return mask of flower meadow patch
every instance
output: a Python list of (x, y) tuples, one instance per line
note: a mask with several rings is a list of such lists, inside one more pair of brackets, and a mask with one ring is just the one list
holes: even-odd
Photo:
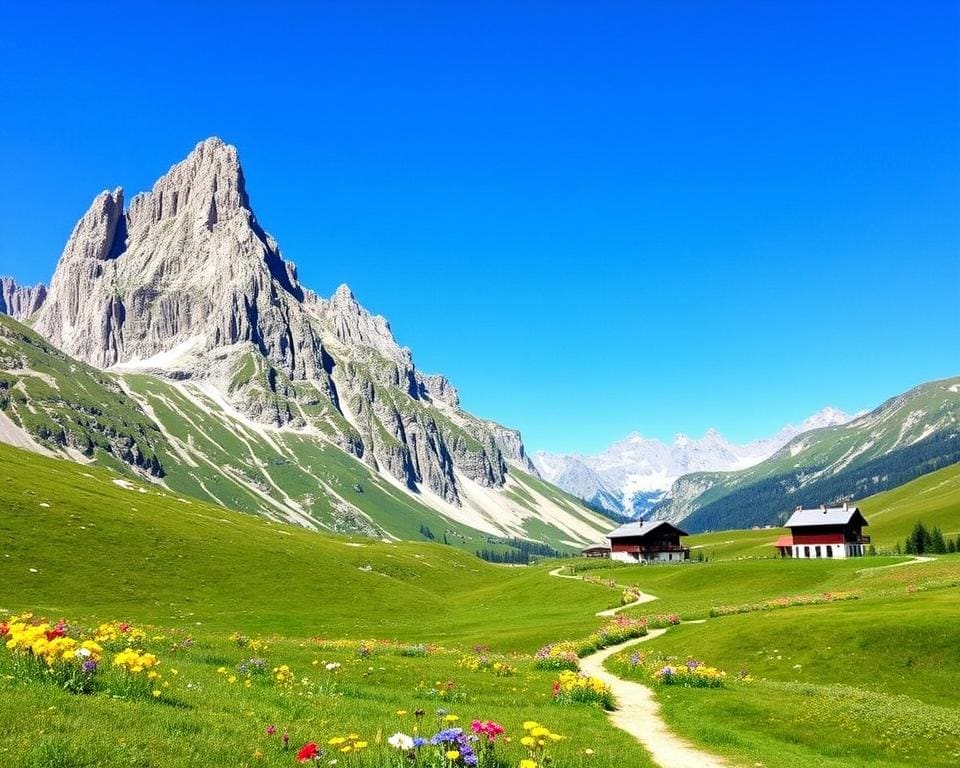
[(113, 654), (109, 670), (105, 670), (105, 658), (110, 648), (127, 641), (145, 639), (145, 633), (125, 623), (103, 624), (91, 633), (64, 619), (53, 624), (26, 613), (14, 616), (7, 622), (0, 623), (0, 638), (11, 655), (14, 677), (27, 681), (50, 682), (67, 691), (80, 694), (93, 692), (98, 686), (107, 688), (112, 695), (122, 697), (149, 696), (159, 698), (167, 686), (157, 668), (160, 663), (154, 654), (129, 646)]
[[(640, 651), (636, 651), (629, 654), (626, 658), (625, 664), (628, 670), (633, 670), (632, 678), (639, 676), (649, 682), (662, 686), (674, 686), (692, 688), (722, 688), (727, 684), (728, 676), (726, 672), (691, 657), (682, 661), (674, 657)], [(740, 682), (750, 682), (751, 678), (746, 671), (741, 671), (735, 679)]]
[(577, 651), (577, 643), (567, 641), (559, 643), (549, 644), (540, 648), (535, 655), (535, 668), (543, 670), (568, 670), (575, 671), (579, 669), (579, 657)]
[[(210, 714), (209, 704), (215, 701), (218, 718), (232, 712), (250, 721), (249, 742), (238, 741), (250, 765), (333, 765), (360, 768), (459, 768), (463, 766), (502, 768), (580, 765), (594, 753), (586, 744), (574, 753), (560, 744), (565, 740), (553, 730), (531, 720), (511, 723), (485, 713), (485, 701), (495, 701), (497, 715), (526, 708), (528, 715), (556, 704), (576, 705), (585, 714), (594, 706), (612, 706), (611, 694), (598, 682), (564, 669), (551, 690), (550, 677), (538, 672), (534, 655), (500, 655), (479, 644), (469, 654), (427, 645), (412, 646), (380, 641), (290, 641), (275, 636), (268, 641), (237, 633), (203, 637), (198, 641), (176, 629), (159, 631), (113, 621), (88, 631), (72, 621), (47, 621), (23, 613), (1, 623), (0, 681), (24, 689), (53, 683), (70, 693), (98, 697), (98, 708), (113, 698), (157, 713), (137, 710), (142, 725), (179, 717), (161, 729), (195, 734), (192, 712)], [(404, 688), (396, 685), (400, 673), (408, 679), (422, 671), (475, 674), (466, 688), (451, 678)], [(559, 643), (553, 657), (575, 661), (575, 643)], [(385, 697), (409, 695), (407, 709), (384, 705)], [(620, 631), (636, 631), (637, 622), (608, 622)], [(463, 718), (454, 708), (470, 708)]]
[(645, 636), (648, 632), (647, 618), (634, 618), (623, 615), (617, 615), (605, 623), (595, 632), (576, 644), (576, 652), (579, 657), (584, 657), (596, 651), (628, 640)]
[(552, 695), (555, 702), (563, 704), (578, 703), (597, 705), (611, 711), (614, 707), (614, 700), (612, 692), (608, 686), (600, 679), (564, 669), (552, 686)]
[(848, 600), (855, 600), (860, 598), (860, 593), (851, 591), (837, 591), (835, 592), (825, 592), (820, 594), (783, 597), (762, 601), (737, 605), (715, 606), (710, 609), (710, 617), (716, 617), (760, 611), (768, 611), (797, 606), (816, 605)]

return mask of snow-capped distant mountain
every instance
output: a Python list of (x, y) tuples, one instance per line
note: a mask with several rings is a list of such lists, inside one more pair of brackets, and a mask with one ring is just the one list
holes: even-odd
[(735, 444), (711, 428), (700, 438), (692, 438), (679, 433), (670, 444), (634, 432), (595, 455), (537, 453), (532, 459), (544, 478), (593, 505), (609, 512), (631, 516), (647, 511), (665, 496), (676, 479), (692, 472), (737, 470), (748, 468), (768, 458), (798, 435), (813, 429), (844, 424), (854, 417), (838, 409), (827, 407), (815, 413), (798, 425), (788, 424), (772, 436), (744, 444)]

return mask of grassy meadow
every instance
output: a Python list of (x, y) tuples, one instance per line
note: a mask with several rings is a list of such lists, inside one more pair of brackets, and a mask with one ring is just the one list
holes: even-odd
[[(474, 719), (495, 721), (506, 727), (485, 766), (545, 765), (606, 768), (653, 765), (642, 746), (609, 724), (600, 706), (553, 699), (558, 670), (540, 669), (535, 652), (548, 643), (585, 638), (604, 624), (595, 612), (620, 604), (624, 586), (633, 585), (659, 599), (624, 611), (631, 618), (674, 612), (687, 622), (608, 661), (618, 675), (652, 684), (671, 730), (735, 765), (794, 766), (956, 765), (960, 759), (960, 717), (954, 693), (960, 684), (960, 555), (905, 566), (906, 557), (804, 562), (771, 559), (770, 531), (723, 532), (695, 538), (713, 549), (709, 562), (673, 566), (613, 566), (607, 562), (566, 560), (514, 568), (488, 564), (455, 547), (324, 535), (224, 509), (98, 468), (49, 459), (0, 445), (0, 623), (26, 611), (94, 633), (100, 624), (131, 624), (106, 642), (91, 691), (75, 694), (0, 647), (0, 757), (10, 766), (292, 766), (302, 745), (316, 741), (324, 765), (375, 766), (417, 765), (388, 743), (394, 733), (428, 737), (444, 727), (467, 727)], [(865, 501), (878, 509), (870, 534), (894, 537), (911, 525), (911, 497), (924, 520), (956, 531), (959, 501), (945, 469), (913, 495), (902, 489)], [(654, 674), (662, 665), (683, 665), (691, 658), (727, 672), (720, 687), (687, 687), (659, 682)], [(127, 646), (156, 655), (158, 677), (138, 688), (110, 660)], [(563, 738), (528, 747), (523, 742), (526, 721), (535, 721)], [(594, 583), (549, 577), (551, 568), (581, 566)], [(434, 749), (419, 765), (447, 768), (464, 762)]]

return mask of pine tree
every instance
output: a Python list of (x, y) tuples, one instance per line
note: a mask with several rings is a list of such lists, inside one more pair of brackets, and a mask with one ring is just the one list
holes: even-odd
[(946, 554), (947, 550), (946, 544), (942, 532), (938, 527), (934, 527), (929, 538), (929, 547), (927, 551), (937, 554)]
[(921, 521), (918, 520), (906, 542), (905, 553), (915, 555), (921, 555), (930, 549), (930, 534)]
[(901, 555), (902, 553), (902, 549), (899, 540), (896, 544), (895, 549), (895, 554), (897, 555)]
[(947, 553), (953, 554), (957, 552), (957, 544), (956, 540), (952, 539), (948, 539), (947, 546)]

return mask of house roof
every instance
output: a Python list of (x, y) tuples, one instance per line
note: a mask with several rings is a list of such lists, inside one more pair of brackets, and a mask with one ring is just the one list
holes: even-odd
[(860, 512), (859, 508), (854, 506), (844, 506), (842, 507), (822, 507), (810, 509), (797, 508), (784, 525), (789, 528), (834, 525), (846, 525), (857, 517), (863, 526), (869, 525)]
[(690, 535), (664, 519), (655, 521), (641, 521), (624, 524), (607, 535), (609, 539), (628, 537), (644, 537), (660, 527), (665, 526), (673, 529), (681, 536)]

